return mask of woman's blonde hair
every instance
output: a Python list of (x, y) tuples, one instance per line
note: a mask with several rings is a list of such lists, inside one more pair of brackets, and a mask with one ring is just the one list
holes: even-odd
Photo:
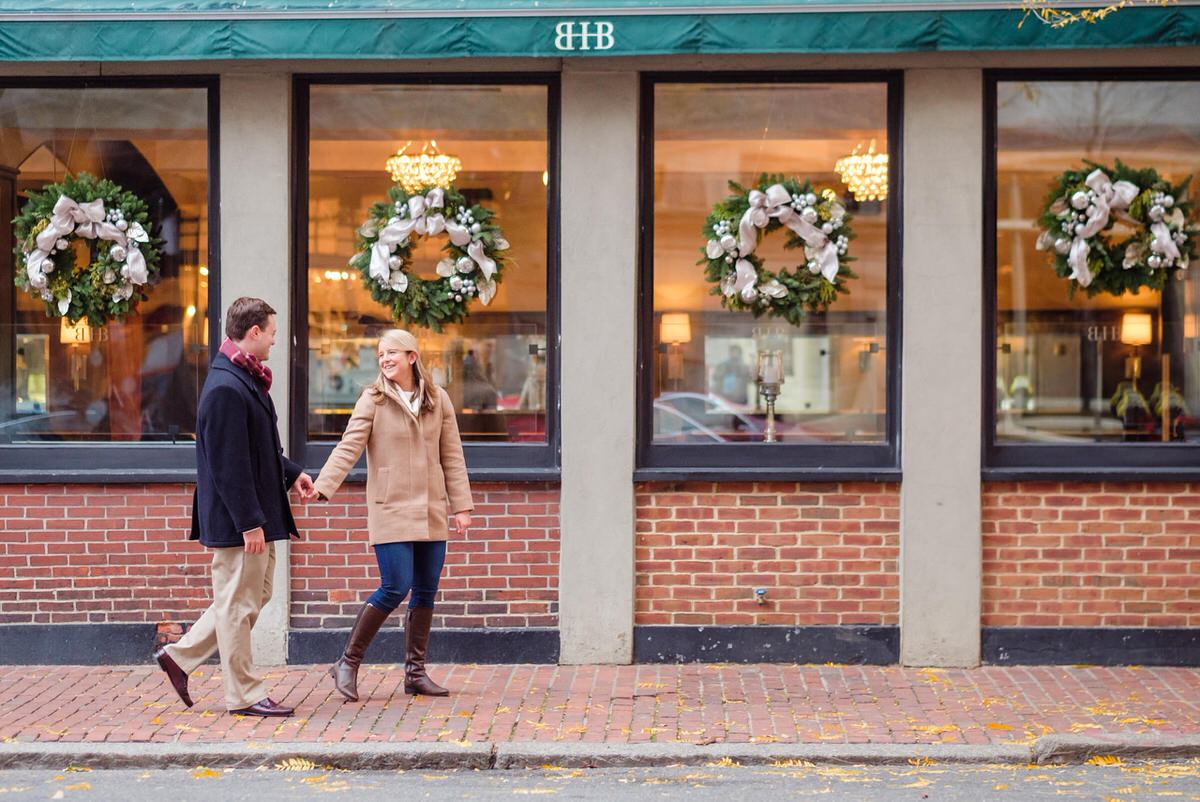
[[(420, 403), (421, 407), (430, 410), (436, 409), (437, 403), (437, 389), (421, 359), (417, 339), (409, 331), (398, 329), (392, 329), (382, 332), (379, 341), (379, 347), (390, 345), (403, 351), (416, 353), (416, 359), (412, 366), (421, 396)], [(384, 386), (385, 378), (381, 371), (374, 383), (369, 387), (380, 394), (384, 393)]]

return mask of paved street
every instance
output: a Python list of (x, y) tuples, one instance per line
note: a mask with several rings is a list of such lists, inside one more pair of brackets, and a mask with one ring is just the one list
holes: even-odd
[(370, 666), (361, 674), (359, 703), (344, 703), (320, 666), (286, 666), (269, 672), (273, 698), (297, 708), (296, 717), (281, 720), (230, 716), (224, 710), (216, 666), (205, 666), (192, 677), (193, 709), (183, 707), (156, 666), (0, 667), (0, 743), (57, 742), (179, 744), (249, 742), (283, 744), (439, 742), (449, 746), (495, 743), (722, 744), (926, 744), (1020, 745), (1049, 734), (1115, 737), (1200, 734), (1200, 671), (1184, 668), (990, 667), (968, 670), (907, 669), (893, 666), (681, 664), (677, 665), (596, 666), (462, 665), (431, 667), (432, 676), (453, 690), (447, 698), (409, 697), (402, 693), (402, 666)]
[(1037, 800), (1086, 799), (1091, 800), (1200, 799), (1200, 762), (1118, 762), (1108, 765), (1059, 766), (991, 765), (818, 766), (794, 762), (771, 766), (741, 767), (720, 764), (649, 769), (569, 769), (549, 767), (540, 770), (352, 772), (285, 764), (256, 771), (207, 769), (142, 771), (0, 771), (0, 794), (5, 800), (84, 799), (120, 799), (124, 802), (171, 800), (245, 800), (255, 802), (301, 799), (339, 791), (356, 800), (435, 799), (489, 800), (538, 795), (563, 799), (704, 800), (806, 798), (886, 801), (933, 799), (948, 802), (988, 799)]

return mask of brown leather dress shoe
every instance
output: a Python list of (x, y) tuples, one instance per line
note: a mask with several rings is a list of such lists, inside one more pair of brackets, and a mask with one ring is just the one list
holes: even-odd
[(154, 656), (159, 666), (167, 675), (171, 684), (183, 703), (189, 708), (194, 705), (188, 690), (188, 676), (166, 652), (164, 647), (155, 652)]
[(248, 707), (230, 711), (231, 713), (241, 715), (254, 715), (268, 717), (283, 717), (290, 716), (295, 712), (293, 708), (280, 705), (268, 697)]

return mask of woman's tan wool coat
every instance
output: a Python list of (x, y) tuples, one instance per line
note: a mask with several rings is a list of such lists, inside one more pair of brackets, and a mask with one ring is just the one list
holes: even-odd
[(445, 389), (437, 388), (437, 407), (431, 411), (423, 406), (416, 415), (391, 387), (383, 383), (386, 389), (381, 392), (374, 384), (363, 391), (341, 438), (315, 481), (316, 490), (330, 500), (366, 448), (368, 470), (366, 490), (368, 510), (368, 535), (370, 544), (449, 539), (447, 506), (456, 513), (473, 510), (471, 491), (454, 410)]

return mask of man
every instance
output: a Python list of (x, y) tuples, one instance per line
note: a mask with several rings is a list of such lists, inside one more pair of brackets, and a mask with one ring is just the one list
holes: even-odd
[(226, 706), (231, 713), (265, 716), (288, 716), (294, 711), (271, 700), (252, 663), (251, 631), (264, 604), (270, 599), (275, 558), (274, 541), (299, 536), (286, 494), (293, 485), (305, 499), (315, 496), (312, 480), (300, 466), (283, 456), (274, 405), (269, 395), (271, 372), (264, 364), (276, 339), (276, 312), (262, 299), (243, 297), (234, 301), (226, 312), (226, 338), (214, 360), (200, 397), (197, 415), (197, 478), (190, 538), (212, 549), (213, 602), (181, 640), (156, 652), (155, 657), (185, 705), (193, 706), (187, 687), (188, 675), (219, 649)]

